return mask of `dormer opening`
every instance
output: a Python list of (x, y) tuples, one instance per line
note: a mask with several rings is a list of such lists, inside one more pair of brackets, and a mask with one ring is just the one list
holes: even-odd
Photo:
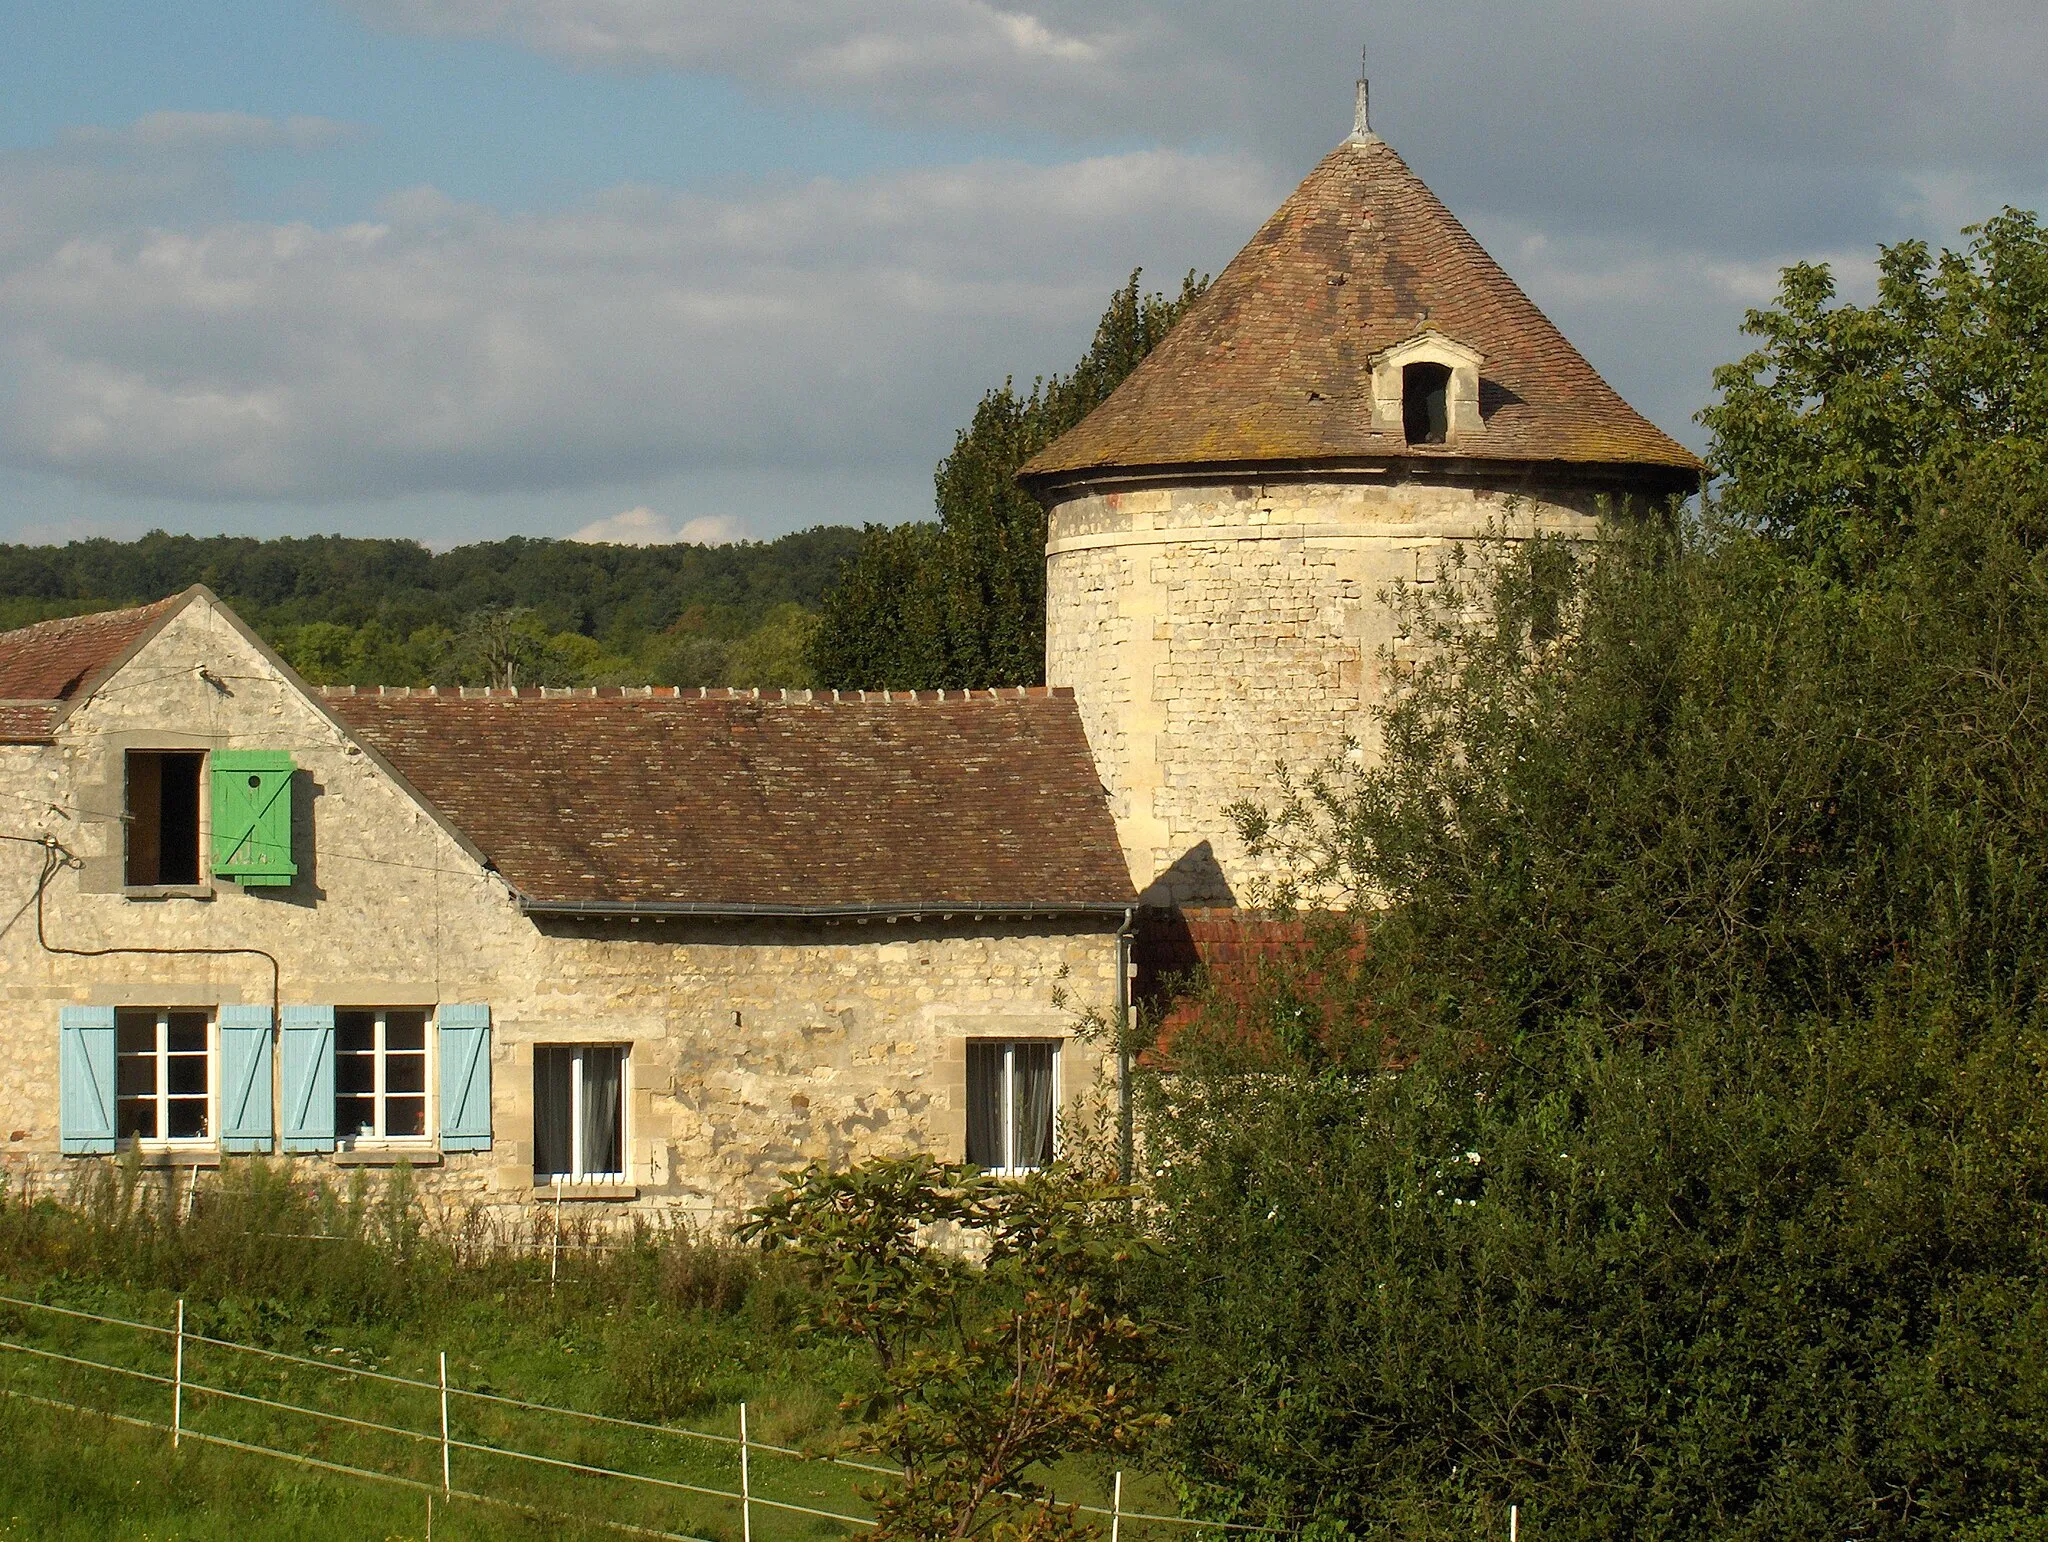
[(1445, 444), (1448, 435), (1451, 368), (1431, 361), (1406, 364), (1402, 372), (1403, 427), (1406, 441), (1411, 444)]

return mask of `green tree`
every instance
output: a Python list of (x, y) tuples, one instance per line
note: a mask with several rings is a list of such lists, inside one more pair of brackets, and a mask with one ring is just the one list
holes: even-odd
[(810, 656), (819, 681), (836, 687), (953, 688), (1039, 683), (1043, 680), (1045, 515), (1042, 506), (1015, 482), (1019, 467), (1097, 407), (1155, 346), (1207, 286), (1189, 272), (1177, 297), (1142, 293), (1136, 271), (1112, 297), (1086, 355), (1070, 374), (1036, 381), (1027, 395), (1008, 382), (986, 394), (935, 474), (936, 523), (868, 527), (862, 545), (826, 598)]
[(1962, 480), (2039, 478), (2048, 448), (2048, 246), (2035, 214), (2009, 209), (1967, 231), (1968, 249), (1934, 255), (1918, 240), (1880, 249), (1878, 299), (1869, 307), (1835, 303), (1836, 287), (1827, 265), (1801, 264), (1785, 270), (1777, 307), (1748, 314), (1745, 328), (1762, 346), (1714, 375), (1722, 399), (1700, 415), (1716, 436), (1712, 462), (1724, 511), (1838, 567), (1859, 567), (1895, 548), (1919, 505)]
[[(1165, 1422), (1149, 1391), (1158, 1369), (1154, 1336), (1119, 1306), (1119, 1277), (1144, 1246), (1123, 1216), (1128, 1190), (1057, 1169), (1003, 1182), (972, 1168), (913, 1158), (871, 1161), (840, 1173), (814, 1166), (787, 1176), (783, 1190), (754, 1212), (742, 1233), (802, 1260), (818, 1289), (810, 1328), (855, 1337), (872, 1348), (881, 1384), (872, 1398), (847, 1402), (866, 1416), (849, 1437), (849, 1448), (886, 1456), (903, 1467), (902, 1482), (874, 1490), (878, 1537), (950, 1542), (982, 1535), (1047, 1539), (1079, 1532), (1071, 1510), (1055, 1509), (1037, 1473), (1071, 1454), (1127, 1452)], [(982, 1255), (978, 1266), (962, 1258), (962, 1242)]]
[[(1776, 366), (1737, 366), (1712, 414), (1726, 509), (1611, 528), (1594, 561), (1554, 543), (1484, 543), (1449, 560), (1441, 582), (1397, 595), (1422, 661), (1383, 720), (1385, 757), (1374, 769), (1310, 768), (1239, 814), (1245, 835), (1296, 874), (1281, 902), (1347, 902), (1246, 987), (1214, 976), (1179, 1013), (1173, 1078), (1148, 1083), (1144, 1139), (1166, 1247), (1142, 1296), (1176, 1347), (1167, 1390), (1184, 1406), (1160, 1449), (1219, 1511), (1431, 1538), (1503, 1529), (1509, 1503), (1544, 1537), (2031, 1536), (2048, 1522), (2048, 870), (2039, 861), (2048, 756), (2048, 485), (2028, 430), (1983, 404), (2035, 391), (2031, 358), (2003, 377), (1986, 362), (2048, 320), (2048, 287), (1963, 283), (1995, 265), (1978, 253), (1933, 264), (1956, 311), (1898, 355), (1901, 379), (1977, 370), (1969, 422), (1951, 432), (1930, 405), (1905, 440), (1852, 367), (1779, 387)], [(1791, 271), (1778, 309), (1753, 319), (1781, 360), (1815, 356), (1856, 322), (1812, 301), (1811, 272)], [(2005, 217), (1995, 267), (2012, 276), (2038, 267), (2043, 238), (2025, 216)]]

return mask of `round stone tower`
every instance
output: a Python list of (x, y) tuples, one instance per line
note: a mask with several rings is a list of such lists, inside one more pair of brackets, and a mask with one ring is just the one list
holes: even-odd
[(1356, 130), (1315, 168), (1155, 350), (1095, 413), (1024, 466), (1021, 479), (1047, 506), (1047, 682), (1074, 690), (1138, 889), (1148, 904), (1237, 904), (1257, 872), (1223, 810), (1238, 799), (1271, 795), (1276, 763), (1307, 772), (1356, 741), (1371, 753), (1374, 707), (1385, 699), (1395, 620), (1382, 597), (1394, 581), (1432, 582), (1444, 546), (1495, 531), (1593, 534), (1602, 502), (1659, 501), (1698, 486), (1699, 461), (1622, 401), (1367, 123), (1362, 81)]

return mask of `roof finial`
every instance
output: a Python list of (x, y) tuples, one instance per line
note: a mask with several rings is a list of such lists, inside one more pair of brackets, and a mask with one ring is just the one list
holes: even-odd
[(1369, 85), (1366, 74), (1366, 50), (1362, 47), (1360, 73), (1357, 83), (1354, 127), (1348, 142), (1363, 144), (1379, 142), (1379, 137), (1371, 130), (1369, 122)]

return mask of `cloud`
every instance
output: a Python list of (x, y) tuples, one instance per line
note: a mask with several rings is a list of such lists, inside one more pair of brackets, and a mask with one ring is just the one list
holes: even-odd
[(1214, 266), (1268, 210), (1282, 189), (1243, 158), (1140, 151), (1049, 167), (999, 162), (781, 185), (720, 196), (620, 187), (561, 213), (511, 215), (420, 189), (389, 198), (376, 220), (332, 228), (230, 221), (189, 229), (101, 220), (0, 260), (0, 461), (125, 493), (313, 502), (447, 490), (574, 488), (706, 468), (930, 465), (982, 390), (1008, 373), (1068, 367), (1079, 354), (1108, 295), (1139, 256)]
[(970, 122), (1017, 121), (1019, 103), (1037, 94), (1107, 106), (1148, 59), (1174, 42), (1174, 34), (1146, 9), (1120, 4), (1022, 8), (986, 0), (697, 0), (682, 6), (670, 0), (353, 0), (359, 14), (389, 28), (441, 36), (501, 38), (583, 68), (716, 72), (775, 89), (864, 105), (888, 103), (888, 116)]
[[(225, 164), (250, 150), (315, 150), (355, 131), (324, 120), (175, 112), (75, 134), (45, 151), (0, 153), (0, 463), (128, 495), (317, 503), (605, 488), (564, 526), (641, 497), (671, 510), (689, 479), (743, 487), (758, 473), (807, 490), (836, 477), (899, 488), (919, 481), (988, 383), (1072, 364), (1109, 289), (1139, 262), (1167, 285), (1188, 265), (1215, 271), (1348, 125), (1360, 17), (1354, 0), (1297, 0), (1284, 14), (1230, 0), (350, 0), (358, 12), (396, 31), (505, 41), (583, 70), (713, 73), (785, 103), (828, 102), (895, 124), (1023, 134), (1020, 158), (689, 192), (623, 186), (544, 213), (514, 214), (415, 188), (352, 226), (280, 225), (231, 219)], [(2048, 12), (2034, 0), (1702, 0), (1686, 7), (1627, 0), (1477, 1), (1459, 8), (1375, 8), (1375, 123), (1627, 397), (1690, 443), (1713, 365), (1742, 351), (1741, 311), (1769, 299), (1783, 263), (1820, 256), (1861, 275), (1877, 243), (1917, 234), (1942, 241), (1999, 205), (2048, 200)]]
[(691, 519), (672, 528), (670, 521), (643, 504), (612, 516), (587, 524), (573, 533), (568, 539), (587, 543), (644, 546), (682, 543), (723, 546), (739, 539), (744, 535), (738, 521), (729, 516), (710, 516)]
[(2048, 9), (2034, 0), (1703, 0), (1683, 6), (1628, 0), (1474, 0), (1468, 5), (1359, 8), (1355, 0), (1295, 0), (1282, 11), (1226, 0), (623, 0), (351, 0), (360, 14), (395, 30), (505, 40), (584, 69), (718, 73), (770, 94), (847, 105), (886, 122), (1029, 131), (1072, 144), (1233, 145), (1273, 166), (1303, 170), (1346, 130), (1359, 41), (1371, 43), (1378, 122), (1458, 207), (1638, 236), (1661, 229), (1693, 244), (1730, 249), (1877, 234), (1901, 176), (1974, 167), (2039, 190), (2048, 133)]

